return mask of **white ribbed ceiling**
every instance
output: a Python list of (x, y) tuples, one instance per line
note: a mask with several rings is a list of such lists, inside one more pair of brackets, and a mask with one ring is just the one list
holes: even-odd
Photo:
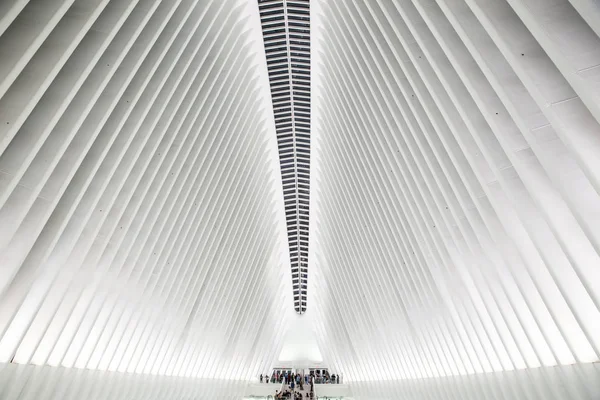
[(0, 2), (0, 399), (236, 399), (248, 393), (248, 382), (276, 364), (291, 318), (306, 318), (293, 310), (310, 313), (324, 365), (344, 379), (356, 399), (496, 399), (599, 399), (600, 389), (600, 5), (592, 0), (311, 0), (311, 109), (310, 276), (307, 298), (294, 301), (293, 264), (276, 118), (257, 0), (4, 0)]
[(514, 399), (599, 398), (599, 369), (587, 363), (598, 362), (600, 353), (600, 102), (600, 8), (595, 2), (570, 0), (352, 0), (344, 1), (318, 1), (313, 8), (313, 162), (311, 254), (314, 292), (321, 350), (332, 370), (344, 372), (345, 381), (353, 381), (357, 398)]
[[(196, 0), (6, 0), (0, 6), (0, 264), (0, 363), (10, 363), (0, 375), (0, 398), (37, 398), (34, 392), (19, 393), (19, 385), (30, 387), (28, 380), (70, 389), (72, 393), (85, 389), (85, 382), (97, 380), (95, 397), (118, 398), (163, 398), (165, 390), (176, 398), (224, 393), (235, 399), (239, 384), (268, 369), (279, 353), (292, 297), (278, 158), (264, 61), (257, 10), (244, 1)], [(117, 379), (114, 374), (86, 376), (71, 386), (67, 374), (72, 368), (175, 377), (152, 380), (152, 386), (140, 385), (139, 380)], [(45, 365), (62, 368), (12, 370), (10, 365)], [(182, 384), (187, 385), (178, 397), (174, 395)]]

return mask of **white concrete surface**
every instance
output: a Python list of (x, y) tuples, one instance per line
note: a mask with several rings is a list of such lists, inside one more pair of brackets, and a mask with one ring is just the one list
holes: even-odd
[[(308, 310), (315, 327), (305, 332), (295, 330), (285, 352), (281, 353), (293, 313), (289, 252), (273, 117), (256, 0), (4, 0), (0, 2), (0, 399), (234, 399), (244, 396), (258, 376), (276, 366), (281, 355), (307, 365), (319, 359), (332, 373), (342, 373), (351, 397), (357, 400), (398, 399), (597, 400), (600, 376), (600, 6), (590, 0), (311, 0), (312, 75), (311, 204)], [(324, 386), (318, 396), (345, 387)]]

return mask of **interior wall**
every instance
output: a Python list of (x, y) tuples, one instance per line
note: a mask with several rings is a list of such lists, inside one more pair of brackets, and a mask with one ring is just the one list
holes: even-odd
[(247, 382), (243, 381), (211, 379), (199, 379), (180, 377), (173, 377), (139, 374), (125, 374), (116, 372), (98, 371), (58, 367), (10, 364), (1, 364), (0, 369), (0, 399), (7, 400), (70, 400), (87, 399), (102, 400), (106, 399), (141, 400), (161, 400), (208, 399), (230, 400), (239, 399), (243, 397)]
[(594, 400), (599, 398), (600, 388), (600, 369), (597, 364), (580, 364), (578, 365), (554, 367), (471, 375), (437, 378), (431, 378), (420, 380), (356, 382), (351, 385), (353, 397), (357, 399), (381, 400), (394, 399), (412, 400), (423, 399), (445, 399), (468, 400), (493, 399), (502, 400), (561, 400), (565, 399)]

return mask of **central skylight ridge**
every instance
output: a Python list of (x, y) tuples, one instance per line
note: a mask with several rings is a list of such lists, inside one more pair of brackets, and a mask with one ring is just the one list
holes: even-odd
[(300, 314), (305, 313), (307, 296), (310, 184), (310, 4), (309, 0), (258, 0), (270, 84), (280, 161), (293, 285), (295, 310)]

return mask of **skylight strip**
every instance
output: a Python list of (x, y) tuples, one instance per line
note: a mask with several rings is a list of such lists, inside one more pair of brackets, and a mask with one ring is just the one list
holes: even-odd
[(272, 100), (273, 104), (280, 159), (290, 254), (293, 281), (301, 282), (298, 293), (294, 293), (296, 312), (303, 313), (306, 308), (306, 279), (308, 247), (308, 239), (305, 235), (301, 236), (297, 233), (308, 233), (308, 221), (309, 213), (307, 203), (309, 199), (310, 147), (310, 82), (309, 1), (259, 1), (259, 6)]

